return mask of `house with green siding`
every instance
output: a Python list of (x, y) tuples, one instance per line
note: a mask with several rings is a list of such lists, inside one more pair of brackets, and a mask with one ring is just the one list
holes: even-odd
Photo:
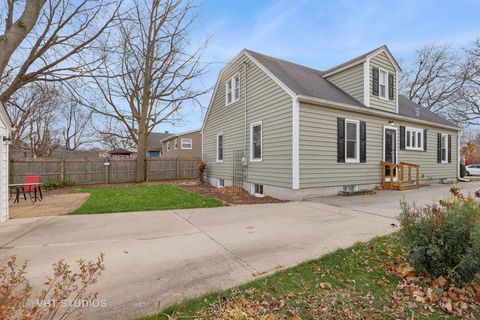
[(418, 183), (441, 183), (457, 181), (459, 167), (459, 141), (460, 129), (445, 119), (398, 94), (398, 79), (401, 68), (386, 46), (383, 46), (325, 71), (321, 71), (244, 49), (220, 71), (202, 127), (202, 156), (206, 166), (208, 182), (217, 187), (236, 185), (258, 196), (267, 195), (283, 199), (301, 199), (313, 196), (336, 194), (341, 191), (354, 191), (383, 185), (397, 186), (404, 182), (406, 186), (414, 186)]

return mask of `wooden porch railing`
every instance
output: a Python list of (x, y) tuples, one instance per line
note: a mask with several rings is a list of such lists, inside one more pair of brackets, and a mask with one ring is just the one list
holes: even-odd
[[(397, 164), (383, 161), (381, 162), (382, 178), (382, 187), (385, 189), (390, 189), (403, 190), (408, 189), (419, 188), (420, 176), (420, 165), (405, 162), (401, 162)], [(415, 180), (412, 179), (412, 170), (415, 170)], [(387, 177), (386, 170), (388, 168), (389, 174)], [(407, 177), (404, 176), (407, 171)]]

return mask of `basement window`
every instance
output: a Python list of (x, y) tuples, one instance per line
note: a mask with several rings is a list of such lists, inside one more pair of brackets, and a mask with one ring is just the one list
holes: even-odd
[(225, 185), (225, 180), (220, 178), (218, 178), (218, 182), (217, 186), (220, 187), (224, 187)]
[(254, 195), (258, 197), (263, 197), (264, 195), (263, 185), (259, 184), (254, 184)]

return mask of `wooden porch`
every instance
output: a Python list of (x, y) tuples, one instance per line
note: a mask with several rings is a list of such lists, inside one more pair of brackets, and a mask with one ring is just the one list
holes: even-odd
[(382, 179), (382, 186), (384, 189), (397, 190), (418, 189), (420, 181), (420, 165), (405, 162), (401, 162), (397, 164), (383, 161), (381, 161)]

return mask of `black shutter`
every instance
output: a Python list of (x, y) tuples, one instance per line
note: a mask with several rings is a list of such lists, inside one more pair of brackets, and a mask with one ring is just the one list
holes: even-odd
[(424, 151), (427, 151), (427, 131), (429, 130), (425, 129), (424, 128), (423, 139), (423, 147)]
[(401, 150), (405, 150), (405, 126), (400, 126), (400, 148)]
[(393, 74), (389, 74), (389, 88), (388, 86), (389, 94), (389, 100), (393, 100), (394, 98), (394, 78)]
[(437, 163), (441, 163), (441, 133), (438, 133), (437, 136)]
[(360, 121), (360, 161), (361, 163), (365, 163), (366, 161), (366, 122), (364, 121)]
[(337, 118), (337, 162), (345, 162), (345, 119), (343, 118)]
[(451, 135), (448, 135), (448, 163), (451, 163), (452, 159), (452, 139)]
[(376, 96), (380, 95), (379, 94), (379, 69), (375, 67), (373, 67), (373, 83), (372, 94)]

